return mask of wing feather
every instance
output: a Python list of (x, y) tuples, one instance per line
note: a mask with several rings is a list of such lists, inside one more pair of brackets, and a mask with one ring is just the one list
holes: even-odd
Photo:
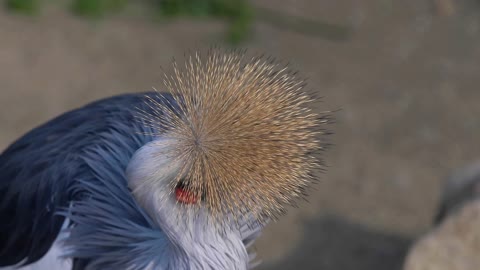
[[(78, 200), (85, 194), (77, 194), (72, 186), (79, 180), (95, 177), (91, 169), (82, 157), (87, 149), (92, 147), (107, 148), (113, 143), (125, 147), (133, 149), (122, 153), (132, 153), (152, 138), (141, 134), (143, 127), (134, 118), (135, 109), (139, 107), (148, 110), (145, 101), (146, 95), (158, 99), (157, 93), (127, 94), (101, 100), (64, 114), (32, 130), (9, 146), (0, 156), (0, 267), (22, 264), (26, 265), (37, 261), (45, 255), (52, 246), (64, 221), (64, 217), (56, 213), (66, 208), (71, 201)], [(130, 156), (116, 157), (129, 160)]]

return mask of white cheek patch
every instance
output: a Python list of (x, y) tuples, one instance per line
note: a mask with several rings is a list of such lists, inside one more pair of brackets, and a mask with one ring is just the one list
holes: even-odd
[(161, 138), (145, 145), (136, 151), (129, 163), (126, 170), (126, 174), (128, 185), (138, 203), (151, 214), (159, 209), (150, 209), (152, 206), (150, 200), (168, 200), (170, 196), (170, 183), (175, 177), (179, 169), (179, 164), (170, 158), (172, 149), (176, 145), (176, 141)]

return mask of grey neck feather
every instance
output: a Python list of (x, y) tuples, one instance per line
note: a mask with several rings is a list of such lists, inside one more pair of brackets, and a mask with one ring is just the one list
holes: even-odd
[(126, 173), (129, 185), (137, 201), (157, 224), (167, 236), (171, 243), (170, 247), (173, 251), (171, 260), (178, 260), (175, 264), (186, 265), (185, 269), (248, 269), (250, 261), (243, 239), (241, 229), (237, 225), (225, 223), (221, 226), (214, 226), (208, 223), (208, 214), (206, 210), (201, 208), (194, 213), (179, 205), (170, 190), (170, 185), (179, 169), (178, 164), (170, 157), (169, 153), (175, 146), (175, 140), (169, 139), (159, 139), (145, 145), (136, 152), (128, 165)]

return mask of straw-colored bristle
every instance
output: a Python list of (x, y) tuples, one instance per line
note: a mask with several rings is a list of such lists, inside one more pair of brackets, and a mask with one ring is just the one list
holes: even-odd
[(165, 79), (166, 88), (175, 96), (178, 106), (175, 110), (154, 101), (158, 113), (144, 116), (144, 120), (158, 127), (158, 131), (162, 136), (175, 139), (176, 143), (173, 155), (182, 165), (176, 182), (182, 180), (191, 192), (195, 194), (215, 217), (223, 217), (227, 215), (237, 217), (247, 214), (252, 214), (260, 221), (273, 218), (284, 212), (286, 206), (291, 204), (304, 195), (305, 187), (312, 182), (311, 171), (319, 164), (315, 154), (322, 146), (320, 126), (326, 122), (308, 107), (313, 100), (303, 91), (304, 81), (299, 79), (291, 71), (263, 58), (247, 58), (244, 53), (212, 50), (204, 59), (197, 54), (188, 59), (184, 68), (180, 68), (174, 63), (174, 75)]

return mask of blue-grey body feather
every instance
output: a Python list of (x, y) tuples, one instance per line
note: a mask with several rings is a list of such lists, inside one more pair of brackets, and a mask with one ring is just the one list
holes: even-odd
[[(57, 236), (66, 216), (70, 218), (73, 225), (66, 245), (74, 261), (74, 269), (224, 269), (232, 265), (221, 260), (208, 261), (212, 256), (206, 256), (207, 261), (197, 262), (189, 261), (189, 251), (172, 243), (156, 222), (138, 205), (128, 187), (125, 170), (135, 151), (153, 140), (152, 130), (134, 116), (136, 109), (150, 110), (145, 101), (145, 94), (128, 94), (101, 100), (64, 114), (31, 131), (12, 144), (0, 156), (0, 267), (35, 262), (46, 254)], [(257, 236), (259, 228), (244, 225), (238, 232), (241, 245), (247, 245)], [(225, 246), (226, 257), (231, 257), (229, 252), (243, 251), (236, 246), (230, 249), (227, 245), (239, 245), (234, 238), (227, 237), (218, 243)], [(163, 95), (171, 104), (175, 104), (170, 95)], [(158, 93), (147, 94), (160, 101)], [(232, 258), (243, 258), (249, 254), (243, 253)]]

